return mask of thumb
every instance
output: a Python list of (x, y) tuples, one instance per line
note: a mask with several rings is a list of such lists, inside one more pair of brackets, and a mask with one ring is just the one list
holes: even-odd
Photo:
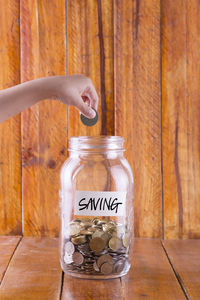
[(79, 109), (79, 111), (83, 114), (88, 118), (94, 118), (96, 115), (95, 111), (87, 104), (84, 102), (81, 96), (78, 97), (80, 97), (79, 102), (78, 100), (75, 106)]

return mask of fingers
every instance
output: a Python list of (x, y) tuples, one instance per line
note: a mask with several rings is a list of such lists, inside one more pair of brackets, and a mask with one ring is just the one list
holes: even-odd
[(82, 96), (86, 96), (90, 99), (90, 103), (91, 107), (92, 107), (96, 110), (97, 110), (98, 104), (98, 96), (96, 91), (92, 83), (84, 90), (84, 91), (82, 95)]
[(87, 117), (90, 118), (94, 118), (96, 114), (94, 110), (87, 104), (85, 103), (80, 95), (75, 96), (77, 97), (76, 105), (75, 105), (79, 110), (79, 111)]

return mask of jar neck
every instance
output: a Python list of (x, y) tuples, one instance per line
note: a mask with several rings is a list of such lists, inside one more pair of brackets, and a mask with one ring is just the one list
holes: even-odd
[(115, 153), (122, 153), (122, 155), (124, 150), (123, 146), (124, 140), (122, 137), (118, 136), (78, 136), (76, 137), (71, 137), (70, 140), (70, 144), (68, 150), (71, 153), (75, 152), (79, 153), (83, 153), (86, 155), (98, 154)]

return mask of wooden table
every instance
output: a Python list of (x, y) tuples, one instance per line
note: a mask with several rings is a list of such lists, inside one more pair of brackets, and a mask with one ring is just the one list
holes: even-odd
[(121, 299), (125, 300), (148, 299), (176, 300), (189, 299), (195, 300), (200, 299), (200, 240), (179, 240), (161, 241), (157, 239), (136, 239), (133, 249), (132, 256), (132, 267), (128, 274), (121, 278), (110, 280), (88, 280), (76, 279), (62, 273), (59, 263), (58, 238), (8, 237), (0, 236), (0, 300), (6, 299), (19, 300), (28, 299), (40, 300), (52, 299), (83, 300), (100, 299), (105, 300), (109, 299), (116, 300)]

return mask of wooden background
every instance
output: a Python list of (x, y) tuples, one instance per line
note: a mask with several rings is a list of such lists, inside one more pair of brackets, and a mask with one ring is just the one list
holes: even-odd
[(63, 105), (57, 101), (45, 100), (0, 125), (0, 234), (15, 235), (57, 236), (59, 231), (59, 201), (58, 197), (60, 168), (67, 156), (67, 139), (75, 135), (122, 135), (125, 139), (126, 157), (131, 165), (135, 179), (135, 235), (141, 237), (188, 238), (200, 238), (200, 84), (200, 2), (196, 0), (98, 0), (0, 0), (0, 88), (6, 88), (28, 80), (44, 76), (80, 73), (90, 76), (101, 99), (98, 109), (100, 120), (93, 128), (82, 127), (77, 109)]

